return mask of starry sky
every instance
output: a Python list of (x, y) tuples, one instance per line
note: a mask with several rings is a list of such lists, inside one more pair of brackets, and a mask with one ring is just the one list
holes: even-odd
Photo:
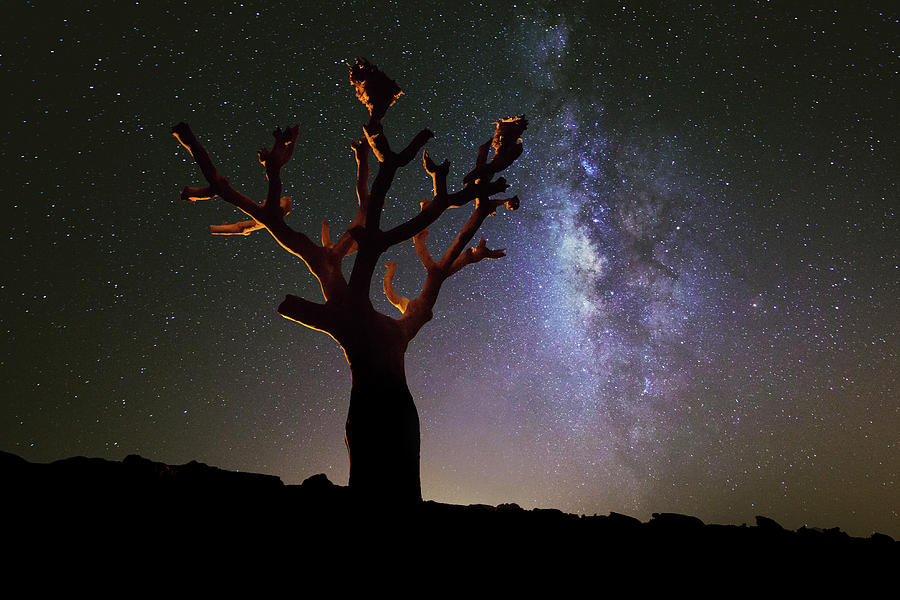
[[(180, 187), (204, 184), (199, 170), (168, 129), (187, 120), (235, 188), (261, 200), (267, 184), (254, 152), (270, 144), (273, 127), (299, 123), (298, 150), (284, 172), (285, 192), (295, 200), (290, 224), (314, 237), (323, 218), (339, 231), (355, 212), (355, 165), (349, 145), (368, 117), (348, 81), (347, 61), (362, 55), (385, 70), (405, 91), (384, 122), (396, 146), (427, 126), (437, 135), (427, 146), (435, 160), (451, 159), (451, 189), (457, 189), (498, 117), (526, 114), (525, 154), (505, 173), (523, 208), (488, 219), (481, 231), (491, 247), (507, 247), (507, 258), (466, 267), (445, 284), (432, 320), (409, 346), (406, 374), (422, 420), (422, 495), (437, 501), (551, 507), (584, 514), (682, 512), (713, 522), (741, 524), (762, 513), (790, 528), (839, 526), (853, 535), (900, 534), (900, 446), (898, 201), (898, 13), (891, 3), (812, 3), (486, 2), (382, 2), (375, 13), (364, 3), (163, 2), (13, 2), (0, 26), (0, 75), (6, 134), (0, 142), (7, 232), (3, 246), (0, 448), (39, 462), (80, 455), (119, 459), (134, 453), (173, 464), (196, 460), (225, 468), (274, 474), (293, 484), (321, 471), (343, 485), (349, 473), (343, 435), (350, 385), (347, 363), (333, 339), (279, 317), (274, 309), (287, 293), (320, 301), (316, 279), (262, 231), (247, 237), (212, 237), (207, 226), (239, 217), (225, 202), (182, 203)], [(430, 180), (416, 161), (399, 174), (384, 210), (386, 226), (407, 219), (430, 192)], [(415, 297), (425, 277), (410, 243), (384, 256), (398, 262), (397, 292)], [(451, 210), (431, 228), (430, 248), (445, 248), (469, 213)], [(372, 296), (379, 310), (397, 316), (379, 289), (377, 274)]]

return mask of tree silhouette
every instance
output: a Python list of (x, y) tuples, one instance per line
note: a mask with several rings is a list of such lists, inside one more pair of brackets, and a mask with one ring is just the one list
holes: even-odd
[[(250, 220), (210, 227), (213, 235), (246, 235), (261, 229), (267, 230), (284, 249), (303, 260), (320, 282), (324, 303), (317, 303), (289, 294), (277, 309), (285, 317), (330, 335), (343, 348), (351, 370), (352, 386), (345, 436), (350, 458), (350, 489), (370, 499), (421, 501), (419, 466), (419, 418), (405, 379), (404, 356), (409, 343), (429, 319), (442, 285), (451, 276), (471, 263), (505, 256), (504, 249), (489, 250), (483, 237), (474, 247), (466, 248), (486, 218), (503, 205), (515, 211), (519, 198), (493, 199), (509, 187), (504, 178), (493, 178), (522, 155), (521, 135), (528, 123), (523, 116), (499, 120), (493, 137), (478, 148), (474, 169), (463, 178), (461, 189), (450, 193), (447, 188), (450, 161), (437, 164), (423, 151), (423, 166), (433, 181), (433, 199), (421, 202), (419, 213), (387, 231), (380, 226), (386, 196), (399, 169), (409, 164), (434, 134), (422, 129), (401, 152), (392, 151), (382, 125), (387, 110), (402, 93), (397, 84), (369, 62), (358, 58), (349, 70), (358, 99), (368, 108), (370, 117), (363, 129), (365, 136), (350, 143), (356, 157), (358, 210), (340, 239), (333, 241), (327, 221), (322, 222), (320, 246), (284, 222), (291, 209), (291, 199), (282, 195), (281, 171), (293, 154), (299, 126), (273, 131), (274, 145), (257, 153), (268, 180), (268, 193), (262, 205), (235, 190), (219, 171), (188, 125), (181, 122), (170, 130), (194, 158), (209, 186), (184, 188), (181, 199), (193, 201), (219, 197), (246, 213)], [(388, 249), (411, 239), (427, 274), (422, 290), (414, 299), (399, 296), (392, 286), (397, 264), (387, 261), (383, 283), (384, 293), (402, 315), (397, 319), (374, 310), (370, 297), (370, 285), (380, 258)], [(449, 208), (463, 206), (475, 200), (475, 209), (447, 250), (435, 261), (426, 245), (427, 228)], [(342, 272), (342, 260), (356, 253), (348, 280)], [(369, 152), (380, 164), (370, 186)]]

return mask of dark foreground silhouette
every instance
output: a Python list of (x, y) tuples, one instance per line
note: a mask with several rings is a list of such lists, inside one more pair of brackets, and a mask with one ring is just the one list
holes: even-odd
[(682, 560), (699, 565), (764, 563), (782, 568), (795, 568), (799, 563), (875, 565), (900, 558), (900, 544), (878, 532), (867, 538), (852, 538), (838, 528), (787, 530), (771, 519), (757, 516), (755, 526), (711, 525), (691, 516), (669, 513), (654, 514), (648, 523), (616, 512), (605, 516), (578, 516), (551, 509), (525, 510), (514, 504), (460, 506), (429, 501), (410, 506), (357, 501), (349, 488), (332, 484), (323, 473), (296, 485), (286, 485), (276, 476), (227, 471), (195, 462), (173, 466), (130, 455), (121, 462), (78, 457), (47, 464), (30, 463), (13, 454), (0, 452), (7, 545), (13, 547), (73, 552), (149, 552), (148, 548), (187, 551), (199, 559), (228, 547), (230, 553), (251, 554), (272, 550), (283, 558), (304, 549), (341, 546), (349, 542), (364, 554), (343, 554), (339, 561), (386, 559), (390, 548), (401, 548), (432, 561), (471, 559), (473, 564), (537, 562), (541, 563), (625, 565), (643, 569)]

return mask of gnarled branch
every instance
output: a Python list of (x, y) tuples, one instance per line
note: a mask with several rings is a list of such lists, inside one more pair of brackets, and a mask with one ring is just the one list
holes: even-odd
[(487, 248), (485, 238), (482, 236), (477, 246), (472, 247), (461, 253), (451, 265), (447, 276), (451, 276), (466, 266), (480, 261), (484, 259), (497, 259), (505, 256), (505, 248), (494, 250)]
[[(446, 181), (449, 165), (448, 160), (438, 166), (433, 162), (427, 152), (423, 154), (423, 163), (426, 171), (432, 176), (434, 189), (434, 200), (422, 203), (420, 212), (409, 220), (386, 232), (384, 239), (387, 246), (395, 245), (411, 238), (437, 220), (446, 209), (462, 206), (477, 198), (486, 199), (509, 188), (506, 182), (502, 177), (492, 181), (493, 176), (507, 168), (522, 154), (523, 148), (520, 136), (527, 126), (527, 120), (523, 117), (514, 117), (497, 121), (494, 135), (490, 140), (478, 148), (475, 169), (463, 178), (464, 188), (452, 194), (447, 194)], [(489, 163), (486, 159), (492, 147), (495, 154)]]
[(434, 261), (426, 245), (427, 229), (417, 233), (413, 239), (417, 254), (428, 272), (420, 295), (407, 303), (400, 321), (405, 335), (411, 340), (426, 322), (432, 318), (432, 311), (443, 283), (450, 277), (466, 266), (487, 259), (497, 259), (505, 256), (506, 248), (493, 250), (487, 247), (486, 242), (483, 236), (475, 247), (465, 249), (486, 218), (494, 214), (498, 207), (505, 204), (508, 209), (515, 210), (519, 207), (518, 196), (507, 199), (485, 199), (479, 198), (474, 211), (448, 249), (439, 261)]
[(274, 142), (272, 149), (259, 151), (258, 158), (265, 167), (269, 185), (266, 202), (261, 205), (232, 188), (227, 178), (220, 174), (208, 153), (187, 124), (182, 122), (172, 127), (172, 133), (194, 158), (209, 185), (205, 188), (186, 187), (182, 193), (182, 198), (193, 200), (204, 199), (218, 196), (236, 207), (250, 217), (249, 221), (212, 226), (211, 232), (218, 235), (245, 235), (260, 229), (267, 229), (278, 243), (289, 252), (301, 258), (321, 283), (325, 299), (341, 294), (347, 286), (339, 267), (335, 268), (328, 260), (324, 248), (315, 244), (304, 234), (289, 227), (283, 219), (291, 210), (291, 198), (279, 196), (281, 189), (280, 170), (291, 158), (299, 130), (297, 126), (273, 131)]
[[(369, 294), (371, 281), (381, 255), (390, 247), (411, 239), (427, 274), (420, 294), (413, 300), (399, 295), (393, 287), (398, 265), (388, 261), (382, 287), (389, 301), (403, 313), (397, 321), (408, 342), (430, 318), (443, 282), (469, 264), (505, 256), (505, 249), (489, 249), (483, 236), (474, 247), (467, 248), (485, 219), (503, 205), (514, 211), (519, 205), (518, 196), (507, 199), (494, 198), (509, 187), (504, 178), (495, 176), (512, 164), (522, 153), (521, 135), (528, 125), (523, 116), (498, 120), (493, 137), (476, 149), (475, 168), (462, 179), (462, 187), (451, 193), (448, 188), (450, 162), (435, 163), (427, 152), (422, 152), (422, 165), (432, 180), (433, 198), (422, 201), (418, 214), (384, 232), (380, 225), (386, 198), (398, 170), (409, 163), (435, 135), (429, 129), (420, 130), (399, 153), (392, 150), (382, 122), (388, 110), (402, 93), (396, 83), (367, 61), (358, 58), (351, 67), (350, 78), (359, 99), (368, 107), (370, 118), (363, 128), (364, 136), (351, 143), (357, 165), (355, 188), (359, 207), (345, 232), (334, 242), (328, 222), (322, 221), (320, 246), (286, 224), (285, 217), (291, 210), (291, 199), (282, 195), (281, 171), (294, 155), (300, 126), (274, 130), (272, 148), (258, 151), (258, 159), (264, 166), (269, 188), (261, 205), (237, 191), (221, 173), (188, 125), (182, 122), (172, 128), (172, 133), (193, 156), (208, 184), (204, 187), (185, 187), (180, 197), (191, 202), (219, 196), (245, 213), (249, 219), (210, 227), (215, 235), (245, 235), (266, 228), (282, 247), (302, 259), (321, 283), (325, 304), (317, 304), (290, 294), (278, 308), (283, 316), (329, 334), (339, 341), (351, 334), (348, 322), (359, 323), (357, 311), (372, 310)], [(427, 246), (428, 227), (450, 208), (464, 206), (475, 200), (475, 209), (440, 259), (435, 261)], [(343, 258), (357, 252), (348, 283), (342, 269)], [(370, 186), (369, 151), (380, 161)]]
[(405, 313), (410, 302), (408, 298), (399, 296), (395, 291), (393, 285), (393, 280), (396, 272), (397, 266), (395, 262), (390, 261), (386, 263), (386, 270), (383, 282), (383, 289), (389, 302), (397, 308), (401, 313)]
[(501, 177), (494, 181), (471, 184), (460, 190), (443, 198), (435, 197), (432, 201), (423, 203), (420, 212), (409, 220), (384, 233), (384, 244), (388, 247), (404, 242), (432, 224), (449, 208), (461, 207), (479, 197), (488, 197), (504, 191), (509, 187), (506, 181)]
[(204, 177), (210, 185), (206, 188), (190, 187), (185, 187), (181, 195), (182, 199), (194, 201), (194, 200), (207, 199), (217, 196), (232, 204), (253, 218), (257, 217), (260, 207), (249, 198), (231, 188), (229, 181), (218, 172), (207, 152), (186, 123), (181, 122), (171, 128), (172, 133), (189, 152), (198, 164)]

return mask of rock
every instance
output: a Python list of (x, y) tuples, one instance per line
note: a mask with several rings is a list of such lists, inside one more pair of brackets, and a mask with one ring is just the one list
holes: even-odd
[(774, 532), (775, 531), (784, 531), (784, 528), (778, 523), (774, 520), (765, 516), (757, 515), (755, 518), (757, 527), (761, 529)]

